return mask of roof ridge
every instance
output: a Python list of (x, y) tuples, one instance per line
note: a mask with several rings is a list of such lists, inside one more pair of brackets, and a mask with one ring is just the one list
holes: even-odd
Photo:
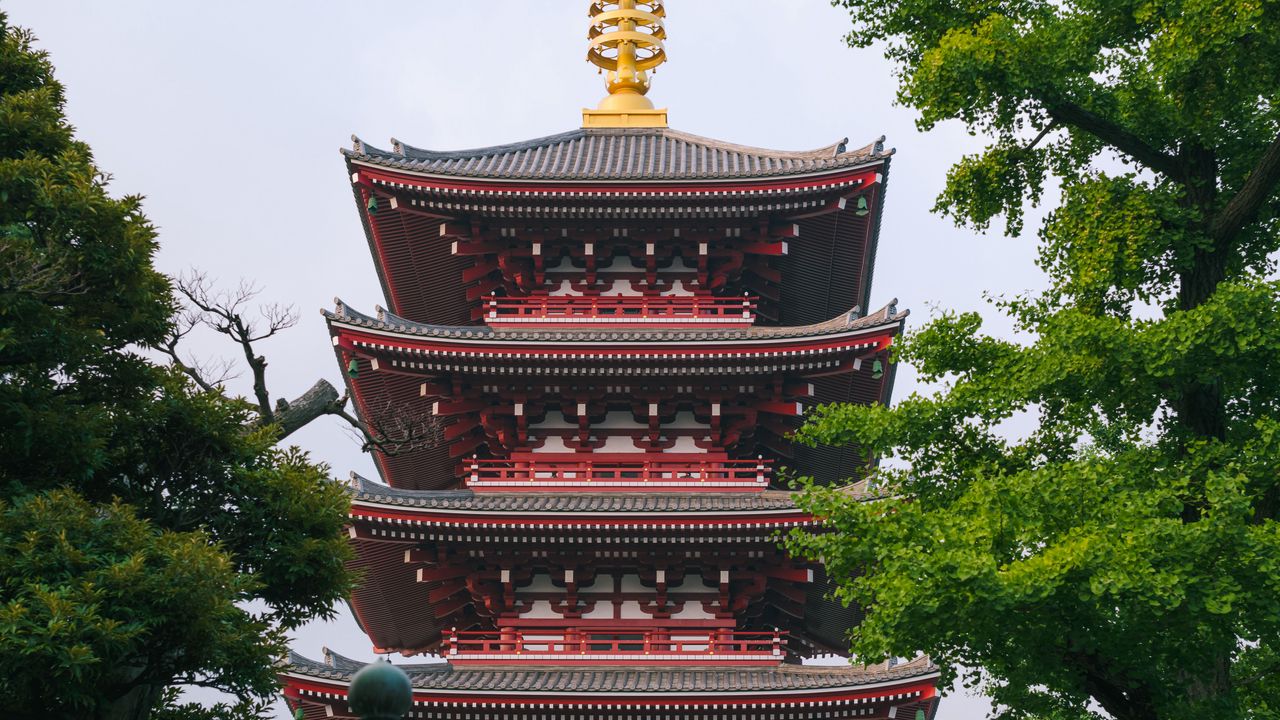
[(665, 136), (676, 138), (721, 150), (771, 157), (786, 158), (808, 157), (817, 158), (833, 158), (845, 152), (848, 141), (847, 137), (825, 146), (808, 150), (793, 151), (773, 149), (729, 142), (669, 128), (662, 131)]
[(517, 152), (543, 146), (550, 145), (583, 136), (587, 131), (580, 129), (568, 131), (521, 141), (449, 151), (434, 150), (413, 146), (394, 138), (390, 140), (399, 150), (398, 154), (407, 158), (420, 159), (439, 159), (444, 160), (469, 158)]

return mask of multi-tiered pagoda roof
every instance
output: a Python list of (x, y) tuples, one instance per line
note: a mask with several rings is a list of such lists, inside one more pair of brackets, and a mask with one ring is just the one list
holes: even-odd
[[(823, 532), (822, 521), (799, 507), (779, 469), (838, 484), (872, 502), (863, 480), (875, 461), (857, 447), (798, 447), (790, 437), (808, 411), (827, 402), (888, 403), (894, 378), (888, 352), (907, 318), (894, 301), (868, 313), (890, 151), (879, 140), (852, 150), (845, 140), (810, 152), (775, 151), (730, 144), (668, 129), (665, 114), (646, 100), (647, 71), (662, 60), (661, 2), (615, 1), (592, 4), (591, 59), (605, 69), (611, 96), (583, 116), (583, 129), (528, 141), (460, 151), (428, 151), (393, 140), (389, 152), (356, 140), (344, 161), (388, 306), (363, 313), (340, 301), (324, 318), (358, 413), (375, 435), (380, 483), (353, 475), (349, 532), (361, 581), (350, 602), (376, 652), (435, 657), (437, 661), (409, 666), (418, 718), (651, 717), (772, 720), (933, 715), (938, 670), (925, 659), (874, 666), (811, 666), (802, 663), (842, 652), (862, 610), (838, 602), (820, 563), (787, 556), (779, 541), (789, 531)], [(359, 664), (327, 652), (324, 663), (294, 656), (283, 672), (290, 701), (310, 718), (344, 716), (347, 683)]]

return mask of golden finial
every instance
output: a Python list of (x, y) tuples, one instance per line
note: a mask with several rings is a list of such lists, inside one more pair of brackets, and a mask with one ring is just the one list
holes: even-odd
[(589, 9), (590, 18), (588, 60), (606, 73), (606, 85), (609, 93), (595, 110), (583, 109), (583, 127), (667, 127), (667, 110), (655, 109), (653, 104), (645, 95), (651, 85), (648, 72), (667, 60), (663, 42), (666, 37), (663, 21), (665, 14), (662, 0), (594, 0)]

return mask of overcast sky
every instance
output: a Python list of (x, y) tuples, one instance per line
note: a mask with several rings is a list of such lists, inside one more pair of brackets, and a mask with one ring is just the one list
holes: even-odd
[[(339, 152), (353, 133), (382, 148), (392, 136), (419, 147), (449, 150), (517, 141), (577, 128), (582, 106), (593, 106), (604, 93), (602, 80), (584, 60), (587, 0), (408, 0), (324, 1), (0, 0), (13, 23), (33, 28), (68, 89), (68, 114), (120, 194), (145, 194), (147, 214), (161, 231), (160, 269), (172, 273), (199, 267), (229, 287), (244, 277), (264, 286), (263, 299), (297, 305), (303, 316), (298, 327), (262, 348), (270, 361), (269, 382), (275, 396), (295, 397), (321, 376), (342, 383), (318, 310), (338, 296), (363, 312), (383, 301)], [(1014, 293), (1044, 285), (1033, 264), (1034, 240), (977, 235), (929, 212), (950, 164), (983, 144), (955, 124), (919, 134), (910, 110), (894, 106), (895, 78), (878, 50), (850, 50), (841, 41), (849, 18), (822, 0), (674, 0), (668, 4), (669, 61), (656, 75), (651, 96), (677, 129), (732, 142), (795, 151), (823, 146), (848, 136), (852, 148), (886, 135), (894, 156), (872, 295), (872, 310), (896, 297), (918, 327), (935, 308), (988, 310), (990, 330), (1004, 335), (1010, 328), (983, 303), (982, 291)], [(291, 438), (344, 477), (350, 470), (376, 477), (372, 462), (337, 422), (320, 422)], [(368, 642), (344, 608), (337, 622), (312, 624), (296, 634), (295, 650), (319, 658), (322, 645), (356, 658), (371, 658)], [(943, 702), (941, 720), (980, 717), (986, 703), (958, 694)], [(233, 355), (233, 349), (210, 337), (191, 349), (204, 355)], [(906, 367), (895, 385), (898, 399), (920, 388)]]

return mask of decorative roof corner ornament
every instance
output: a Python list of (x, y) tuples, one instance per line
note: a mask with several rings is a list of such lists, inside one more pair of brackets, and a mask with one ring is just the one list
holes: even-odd
[(587, 128), (668, 128), (667, 109), (656, 109), (646, 95), (651, 83), (648, 73), (666, 60), (664, 41), (666, 36), (663, 20), (665, 13), (662, 0), (595, 0), (589, 7), (590, 25), (588, 33), (589, 45), (587, 60), (598, 67), (606, 76), (606, 86), (609, 93), (595, 109), (583, 109), (583, 126)]
[(855, 306), (851, 309), (850, 309), (846, 315), (845, 327), (847, 328), (852, 326), (856, 320), (860, 319), (861, 313), (860, 306)]

